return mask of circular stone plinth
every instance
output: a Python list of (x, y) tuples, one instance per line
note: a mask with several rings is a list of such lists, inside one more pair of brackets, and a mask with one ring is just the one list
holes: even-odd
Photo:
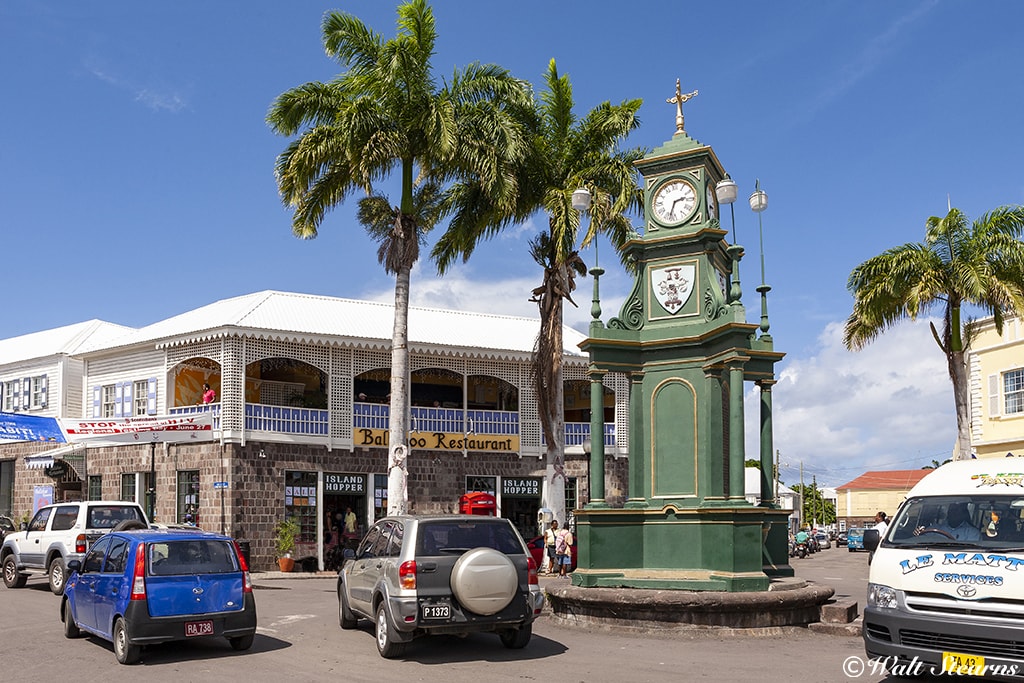
[(820, 620), (820, 607), (832, 597), (835, 589), (792, 579), (773, 582), (768, 591), (742, 592), (703, 591), (563, 586), (547, 586), (546, 595), (555, 622), (561, 625), (643, 630), (719, 628), (730, 629), (769, 629), (788, 626), (803, 626)]

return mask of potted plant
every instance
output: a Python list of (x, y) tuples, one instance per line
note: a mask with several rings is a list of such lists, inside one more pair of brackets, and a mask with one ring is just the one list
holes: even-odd
[(276, 540), (276, 545), (278, 556), (278, 564), (281, 571), (286, 572), (292, 571), (294, 567), (294, 560), (291, 555), (295, 548), (297, 538), (300, 531), (300, 526), (298, 520), (293, 517), (289, 517), (277, 523), (275, 528)]

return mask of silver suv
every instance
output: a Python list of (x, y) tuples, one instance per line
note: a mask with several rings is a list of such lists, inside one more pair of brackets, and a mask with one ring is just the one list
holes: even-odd
[(374, 620), (378, 652), (385, 658), (401, 656), (406, 644), (418, 636), (432, 634), (465, 634), (471, 632), (496, 632), (507, 648), (524, 648), (532, 636), (532, 623), (542, 610), (544, 599), (538, 584), (537, 567), (518, 532), (507, 519), (467, 515), (391, 516), (378, 521), (365, 536), (352, 559), (347, 560), (338, 576), (339, 620), (342, 629), (354, 629), (360, 617)]
[(47, 575), (52, 593), (58, 595), (62, 594), (67, 576), (67, 561), (81, 560), (93, 541), (116, 528), (147, 528), (148, 521), (141, 507), (134, 502), (112, 501), (83, 501), (58, 503), (42, 507), (37, 511), (24, 530), (7, 534), (0, 549), (0, 559), (5, 587), (19, 588), (24, 586), (29, 575)]

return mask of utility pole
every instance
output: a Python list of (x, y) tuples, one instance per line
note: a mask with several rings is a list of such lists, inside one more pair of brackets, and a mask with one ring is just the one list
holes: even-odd
[(804, 522), (805, 518), (804, 511), (806, 495), (803, 473), (803, 463), (801, 459), (800, 464), (800, 495), (801, 493), (800, 502), (799, 527), (801, 530), (804, 526)]
[(812, 519), (814, 527), (817, 528), (818, 524), (817, 511), (817, 504), (813, 498), (817, 496), (818, 491), (816, 481), (816, 475), (812, 475), (812, 502), (811, 500), (812, 507)]

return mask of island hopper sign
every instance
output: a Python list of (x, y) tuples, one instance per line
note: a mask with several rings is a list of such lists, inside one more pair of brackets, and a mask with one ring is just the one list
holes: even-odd
[[(521, 438), (517, 435), (503, 435), (432, 432), (409, 432), (408, 444), (411, 449), (457, 452), (469, 451), (476, 452), (519, 452)], [(354, 441), (356, 447), (389, 447), (389, 430), (362, 428), (354, 430)]]

